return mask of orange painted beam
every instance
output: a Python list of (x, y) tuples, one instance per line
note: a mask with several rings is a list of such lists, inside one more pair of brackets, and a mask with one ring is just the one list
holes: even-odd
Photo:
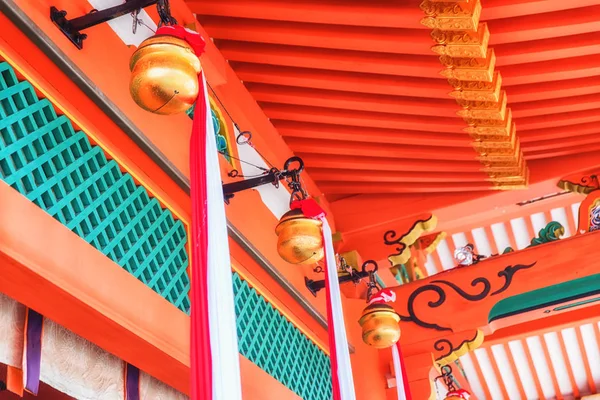
[(596, 145), (600, 143), (600, 138), (595, 134), (591, 134), (587, 135), (583, 134), (579, 137), (573, 137), (562, 139), (564, 140), (558, 139), (548, 140), (537, 142), (522, 144), (523, 153), (534, 152), (541, 152), (543, 153), (552, 150), (561, 149), (567, 146), (570, 147), (580, 147), (585, 148), (585, 146)]
[(551, 114), (588, 110), (600, 108), (600, 93), (596, 93), (588, 95), (572, 97), (566, 97), (558, 99), (543, 100), (516, 104), (511, 106), (514, 118), (519, 118)]
[(0, 198), (3, 206), (0, 210), (0, 254), (4, 271), (0, 276), (0, 291), (40, 313), (111, 353), (129, 362), (182, 392), (187, 393), (189, 385), (189, 317), (146, 286), (6, 184), (0, 181)]
[[(490, 213), (501, 213), (509, 207), (516, 207), (517, 203), (559, 191), (556, 186), (558, 180), (570, 173), (582, 172), (597, 167), (600, 162), (592, 152), (549, 160), (538, 160), (529, 163), (531, 171), (529, 190), (491, 193), (482, 198), (481, 193), (459, 193), (452, 195), (435, 196), (425, 195), (398, 196), (392, 195), (361, 195), (339, 200), (331, 204), (336, 217), (336, 223), (339, 231), (344, 232), (364, 231), (366, 236), (370, 236), (367, 230), (372, 227), (379, 226), (383, 229), (393, 226), (394, 222), (406, 219), (414, 219), (414, 216), (430, 211), (439, 218), (438, 229), (456, 232), (457, 227), (470, 228), (483, 225)], [(396, 163), (391, 160), (381, 163), (381, 159), (362, 163), (359, 169), (374, 169), (373, 165), (378, 162), (381, 169), (401, 171), (410, 166), (414, 167), (419, 164), (404, 162), (401, 168), (396, 169)], [(335, 168), (345, 168), (353, 163), (353, 159), (349, 156), (345, 165), (313, 157), (313, 161), (320, 161), (320, 167)], [(425, 170), (431, 167), (426, 161), (418, 165)], [(441, 170), (449, 166), (441, 164), (437, 170)], [(496, 206), (494, 210), (490, 210), (489, 203)], [(359, 219), (356, 210), (361, 210), (361, 215)], [(377, 208), (370, 207), (375, 201)], [(468, 171), (467, 168), (453, 171)], [(360, 158), (355, 162), (361, 164)], [(456, 219), (457, 214), (463, 218)], [(486, 202), (478, 200), (485, 198)]]
[(525, 144), (533, 142), (541, 142), (551, 140), (568, 140), (571, 138), (576, 138), (579, 136), (583, 136), (594, 135), (597, 131), (598, 124), (594, 122), (587, 122), (589, 123), (575, 124), (564, 126), (551, 127), (542, 129), (535, 129), (519, 132), (519, 136), (521, 143)]
[(388, 94), (393, 95), (423, 97), (433, 97), (443, 99), (448, 99), (449, 87), (447, 81), (440, 79), (432, 79), (371, 74), (367, 71), (359, 72), (331, 71), (303, 68), (265, 65), (246, 63), (232, 63), (235, 70), (241, 80), (245, 82), (253, 82), (303, 87), (309, 87), (363, 93)]
[(552, 99), (565, 97), (580, 96), (590, 94), (595, 94), (600, 93), (600, 76), (594, 76), (582, 78), (571, 79), (542, 83), (527, 84), (508, 87), (506, 89), (511, 105), (521, 102), (525, 102)]
[(600, 109), (595, 109), (591, 110), (577, 111), (571, 112), (567, 112), (550, 115), (536, 116), (520, 118), (518, 121), (518, 129), (520, 133), (530, 130), (542, 129), (577, 124), (581, 124), (600, 121)]
[(461, 184), (441, 182), (435, 183), (424, 183), (407, 185), (403, 184), (379, 183), (355, 183), (349, 186), (346, 182), (328, 181), (319, 181), (320, 188), (326, 193), (338, 194), (339, 193), (359, 193), (363, 194), (370, 193), (386, 194), (395, 193), (435, 193), (458, 192), (484, 192), (488, 190), (492, 190), (492, 185), (488, 182), (465, 182)]
[[(464, 283), (480, 278), (487, 278), (490, 284), (490, 292), (485, 296), (477, 301), (470, 301), (445, 286), (445, 302), (435, 307), (431, 306), (431, 296), (427, 297), (429, 301), (420, 301), (410, 302), (411, 295), (420, 288), (436, 283), (437, 277), (431, 277), (414, 282), (410, 285), (399, 286), (391, 289), (396, 293), (397, 299), (393, 305), (400, 315), (418, 316), (426, 322), (434, 321), (439, 326), (449, 328), (456, 332), (465, 332), (487, 326), (490, 311), (495, 304), (503, 299), (519, 294), (554, 285), (562, 282), (593, 275), (598, 273), (593, 261), (600, 251), (596, 245), (600, 234), (589, 233), (495, 257), (466, 268), (456, 268), (446, 273), (444, 279), (474, 293), (480, 293), (482, 284), (477, 291)], [(406, 334), (401, 337), (403, 345), (417, 343), (432, 334), (433, 338), (447, 336), (448, 332), (427, 329), (409, 321), (400, 321), (401, 327)], [(517, 271), (509, 285), (505, 287), (506, 281), (499, 272), (508, 266), (527, 265), (535, 265)], [(571, 262), (568, 253), (574, 248), (579, 249), (579, 261), (580, 267), (576, 270), (566, 268)], [(409, 303), (413, 305), (412, 312), (408, 311)], [(489, 293), (497, 293), (491, 297)]]
[(596, 0), (575, 0), (567, 2), (563, 0), (484, 0), (484, 6), (482, 12), (482, 18), (486, 20), (499, 19), (528, 15), (533, 15), (558, 11), (567, 10), (574, 8), (583, 7), (597, 4)]
[(554, 158), (572, 155), (582, 155), (586, 153), (595, 153), (600, 150), (600, 146), (598, 145), (589, 146), (589, 145), (577, 146), (571, 146), (560, 149), (543, 151), (531, 152), (525, 152), (525, 159), (527, 160), (554, 159)]
[(363, 3), (359, 5), (350, 3), (315, 2), (308, 0), (303, 0), (283, 3), (275, 0), (208, 0), (185, 0), (193, 13), (205, 15), (224, 16), (283, 21), (307, 22), (325, 24), (369, 26), (403, 28), (424, 28), (419, 22), (423, 15), (420, 9), (418, 0), (407, 0), (400, 6), (391, 8), (377, 4)]
[(326, 123), (355, 126), (370, 128), (406, 129), (439, 132), (460, 133), (465, 126), (464, 122), (459, 119), (451, 119), (440, 117), (429, 117), (398, 114), (365, 112), (361, 111), (337, 110), (317, 107), (301, 106), (297, 106), (269, 103), (261, 103), (261, 107), (269, 118), (307, 122)]
[(387, 95), (365, 94), (352, 93), (343, 91), (329, 91), (305, 88), (249, 83), (245, 84), (256, 100), (262, 102), (287, 104), (363, 111), (397, 113), (400, 111), (404, 114), (456, 118), (460, 117), (456, 114), (460, 108), (453, 99), (428, 99), (409, 97), (403, 97)]
[(449, 172), (472, 172), (481, 170), (481, 164), (477, 161), (465, 161), (455, 162), (435, 160), (409, 160), (375, 157), (361, 157), (337, 155), (333, 155), (325, 156), (306, 153), (297, 153), (297, 155), (303, 158), (305, 165), (309, 165), (315, 168), (323, 168), (363, 170), (384, 171), (429, 171), (433, 172), (441, 170)]
[(377, 182), (398, 183), (423, 183), (446, 182), (460, 183), (465, 182), (483, 182), (488, 176), (482, 172), (462, 173), (458, 173), (442, 171), (438, 172), (407, 172), (350, 170), (342, 173), (338, 170), (319, 168), (309, 168), (308, 170), (313, 178), (316, 182), (331, 180), (334, 176), (336, 182), (346, 182), (351, 185), (355, 183)]
[(507, 356), (514, 379), (514, 381), (519, 391), (519, 396), (520, 394), (522, 400), (527, 398), (524, 388), (522, 380), (518, 372), (514, 358), (512, 355), (511, 350), (508, 344), (503, 344), (503, 348), (507, 354)]
[[(575, 57), (594, 55), (600, 53), (600, 47), (596, 39), (596, 32), (577, 35), (569, 36), (503, 44), (495, 44), (493, 46), (497, 56), (497, 65), (501, 70), (504, 66), (511, 65), (556, 60)], [(492, 39), (496, 36), (492, 34)]]
[(471, 138), (467, 135), (463, 133), (454, 134), (404, 130), (375, 128), (364, 129), (360, 127), (339, 125), (335, 124), (324, 124), (294, 121), (280, 120), (272, 119), (271, 121), (278, 131), (284, 138), (291, 137), (296, 138), (319, 139), (359, 142), (364, 142), (398, 144), (409, 145), (416, 143), (417, 138), (419, 144), (427, 146), (443, 146), (448, 147), (471, 148)]
[(312, 23), (269, 20), (263, 18), (257, 19), (202, 15), (198, 15), (198, 19), (213, 39), (218, 39), (322, 48), (400, 54), (431, 55), (432, 40), (427, 30), (421, 29), (402, 29), (362, 26), (316, 24)]
[(396, 76), (404, 76), (425, 77), (435, 79), (443, 79), (439, 74), (441, 67), (437, 57), (429, 55), (410, 55), (383, 53), (366, 53), (358, 51), (323, 49), (272, 44), (251, 43), (238, 41), (219, 40), (215, 42), (220, 51), (226, 59), (231, 61), (296, 67), (355, 72), (368, 72), (374, 74), (386, 74)]
[[(600, 12), (600, 6), (595, 2), (587, 2), (588, 7), (584, 7), (569, 9), (563, 9), (570, 6), (559, 6), (557, 10), (544, 13), (540, 7), (534, 7), (538, 10), (533, 14), (511, 18), (490, 20), (488, 24), (491, 33), (490, 44), (526, 41), (567, 36), (600, 31), (600, 22), (597, 17)], [(494, 8), (486, 5), (484, 0), (483, 10), (493, 16)], [(503, 2), (503, 7), (510, 7), (514, 0)], [(495, 0), (500, 7), (499, 1)], [(578, 3), (574, 2), (573, 6)]]
[(486, 399), (492, 399), (488, 383), (483, 374), (479, 361), (474, 353), (472, 353), (471, 356), (472, 362), (478, 379), (484, 391), (484, 396), (485, 394)]
[(317, 139), (293, 138), (286, 138), (286, 143), (297, 153), (304, 153), (330, 155), (355, 155), (377, 157), (407, 159), (445, 160), (452, 161), (472, 161), (475, 157), (475, 153), (472, 149), (464, 148), (424, 146), (418, 146), (418, 139), (415, 140), (415, 144), (411, 146), (368, 142), (352, 142)]
[[(595, 55), (575, 57), (563, 59), (558, 62), (554, 60), (506, 66), (498, 68), (503, 77), (503, 85), (508, 86), (544, 82), (557, 81), (597, 76), (600, 74), (600, 54)], [(600, 22), (597, 22), (598, 28), (600, 31)], [(600, 12), (600, 6), (596, 9)]]

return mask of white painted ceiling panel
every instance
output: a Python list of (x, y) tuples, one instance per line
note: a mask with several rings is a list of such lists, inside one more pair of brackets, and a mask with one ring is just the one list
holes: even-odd
[(497, 364), (500, 375), (500, 378), (503, 382), (510, 400), (521, 400), (520, 392), (516, 380), (519, 377), (515, 377), (510, 366), (510, 362), (503, 344), (498, 344), (490, 347)]
[(468, 244), (468, 240), (465, 234), (466, 233), (459, 232), (461, 233), (456, 233), (452, 235), (452, 239), (455, 246), (455, 248), (463, 247), (467, 245)]
[(529, 246), (531, 239), (527, 227), (526, 222), (524, 218), (517, 218), (510, 221), (511, 226), (515, 239), (518, 251), (519, 250), (523, 249)]
[(484, 348), (480, 348), (475, 350), (475, 354), (486, 383), (489, 389), (492, 400), (504, 400), (500, 386), (493, 369), (490, 358), (486, 349)]
[(544, 335), (544, 337), (552, 364), (555, 373), (559, 388), (561, 393), (569, 394), (573, 393), (573, 391), (567, 369), (567, 366), (563, 357), (561, 347), (559, 340), (560, 340), (556, 332), (552, 332)]
[(493, 253), (485, 230), (484, 228), (474, 228), (472, 232), (474, 239), (475, 245), (479, 254), (489, 256)]
[(547, 224), (546, 218), (544, 212), (539, 212), (541, 213), (536, 213), (531, 215), (531, 220), (534, 230), (535, 235), (536, 237), (540, 230), (544, 228)]
[(528, 400), (538, 400), (537, 390), (535, 385), (533, 376), (528, 364), (527, 357), (521, 340), (515, 340), (508, 343), (511, 354), (515, 362), (516, 369), (523, 386), (526, 395)]
[(598, 339), (595, 334), (593, 324), (586, 324), (581, 327), (581, 332), (584, 343), (585, 352), (586, 352), (590, 369), (592, 376), (597, 388), (600, 388), (600, 350), (598, 344), (599, 337)]
[(562, 337), (565, 344), (568, 359), (575, 381), (580, 393), (590, 393), (590, 390), (588, 386), (586, 372), (583, 362), (582, 354), (577, 339), (575, 328), (569, 328), (562, 330)]
[(512, 247), (504, 223), (497, 223), (492, 225), (491, 224), (491, 228), (498, 251), (502, 253), (505, 248)]
[(452, 254), (448, 246), (446, 239), (444, 239), (438, 244), (437, 251), (441, 261), (443, 270), (446, 270), (454, 268), (455, 262)]
[(556, 208), (551, 210), (551, 212), (552, 220), (555, 221), (559, 222), (564, 227), (565, 233), (563, 237), (566, 238), (571, 236), (572, 234), (570, 230), (570, 227), (567, 214), (565, 208)]
[(553, 385), (553, 380), (545, 358), (544, 351), (539, 337), (533, 336), (526, 339), (527, 346), (532, 358), (536, 374), (539, 380), (544, 395), (546, 399), (554, 398), (556, 395)]
[(485, 395), (484, 388), (483, 390), (482, 384), (479, 379), (470, 354), (466, 354), (460, 358), (460, 362), (466, 375), (471, 388), (472, 392), (477, 398), (477, 400), (488, 400)]

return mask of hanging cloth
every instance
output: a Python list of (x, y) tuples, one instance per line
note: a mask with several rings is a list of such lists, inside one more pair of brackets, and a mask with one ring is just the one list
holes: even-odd
[(332, 382), (333, 400), (356, 400), (349, 351), (349, 347), (346, 332), (337, 271), (337, 266), (331, 231), (324, 210), (312, 199), (293, 201), (290, 208), (295, 209), (301, 209), (306, 217), (318, 219), (322, 222), (322, 230), (325, 259), (325, 280), (327, 296), (326, 302), (327, 306), (328, 328), (330, 351)]
[[(202, 72), (199, 77), (199, 94), (195, 107), (190, 145), (190, 178), (192, 208), (191, 253), (191, 387), (192, 400), (242, 400), (236, 321), (231, 268), (223, 193), (217, 147), (211, 113), (206, 81)], [(157, 35), (171, 35), (186, 40), (199, 57), (204, 51), (205, 42), (199, 34), (179, 26), (163, 26), (157, 30)]]

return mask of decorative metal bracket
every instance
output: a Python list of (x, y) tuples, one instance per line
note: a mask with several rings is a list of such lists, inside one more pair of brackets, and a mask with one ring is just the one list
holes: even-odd
[[(230, 199), (234, 197), (235, 193), (267, 184), (272, 184), (277, 187), (280, 181), (286, 179), (290, 180), (290, 182), (299, 182), (299, 175), (304, 169), (304, 161), (299, 157), (291, 157), (285, 162), (283, 171), (274, 168), (264, 175), (257, 177), (230, 183), (224, 184), (223, 187), (225, 202), (229, 204)], [(298, 163), (298, 168), (291, 168), (293, 163)]]
[[(373, 261), (369, 260), (364, 262), (360, 272), (353, 268), (346, 274), (338, 277), (338, 281), (340, 284), (350, 282), (356, 284), (360, 283), (361, 279), (366, 278), (373, 274), (377, 272), (378, 268), (377, 264)], [(305, 284), (311, 293), (316, 297), (318, 292), (325, 287), (325, 280), (320, 280), (316, 281), (305, 277)], [(371, 269), (366, 268), (370, 265), (374, 267)]]
[(66, 18), (67, 12), (63, 10), (59, 10), (53, 6), (50, 9), (50, 18), (55, 25), (63, 32), (78, 49), (82, 49), (83, 45), (83, 40), (87, 39), (87, 34), (80, 32), (92, 27), (152, 5), (156, 4), (159, 0), (127, 0), (123, 4), (102, 10), (94, 10), (86, 15), (71, 19)]

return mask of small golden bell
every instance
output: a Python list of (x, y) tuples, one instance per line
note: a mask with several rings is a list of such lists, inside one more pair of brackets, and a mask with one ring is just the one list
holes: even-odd
[(169, 35), (155, 35), (143, 41), (131, 57), (130, 64), (131, 75), (130, 86), (130, 92), (133, 99), (140, 107), (153, 113), (167, 115), (185, 112), (194, 104), (199, 92), (198, 75), (201, 71), (201, 63), (192, 48), (185, 40)]
[(379, 349), (391, 347), (399, 340), (401, 333), (399, 325), (400, 317), (390, 305), (379, 303), (374, 303), (365, 308), (359, 321), (362, 328), (362, 337), (364, 342), (369, 345)]
[(300, 209), (295, 209), (289, 211), (282, 216), (275, 230), (278, 237), (277, 248), (279, 255), (287, 262), (293, 264), (313, 264), (324, 258), (324, 252), (322, 234), (321, 228), (322, 224), (321, 220), (308, 218), (304, 215)]

